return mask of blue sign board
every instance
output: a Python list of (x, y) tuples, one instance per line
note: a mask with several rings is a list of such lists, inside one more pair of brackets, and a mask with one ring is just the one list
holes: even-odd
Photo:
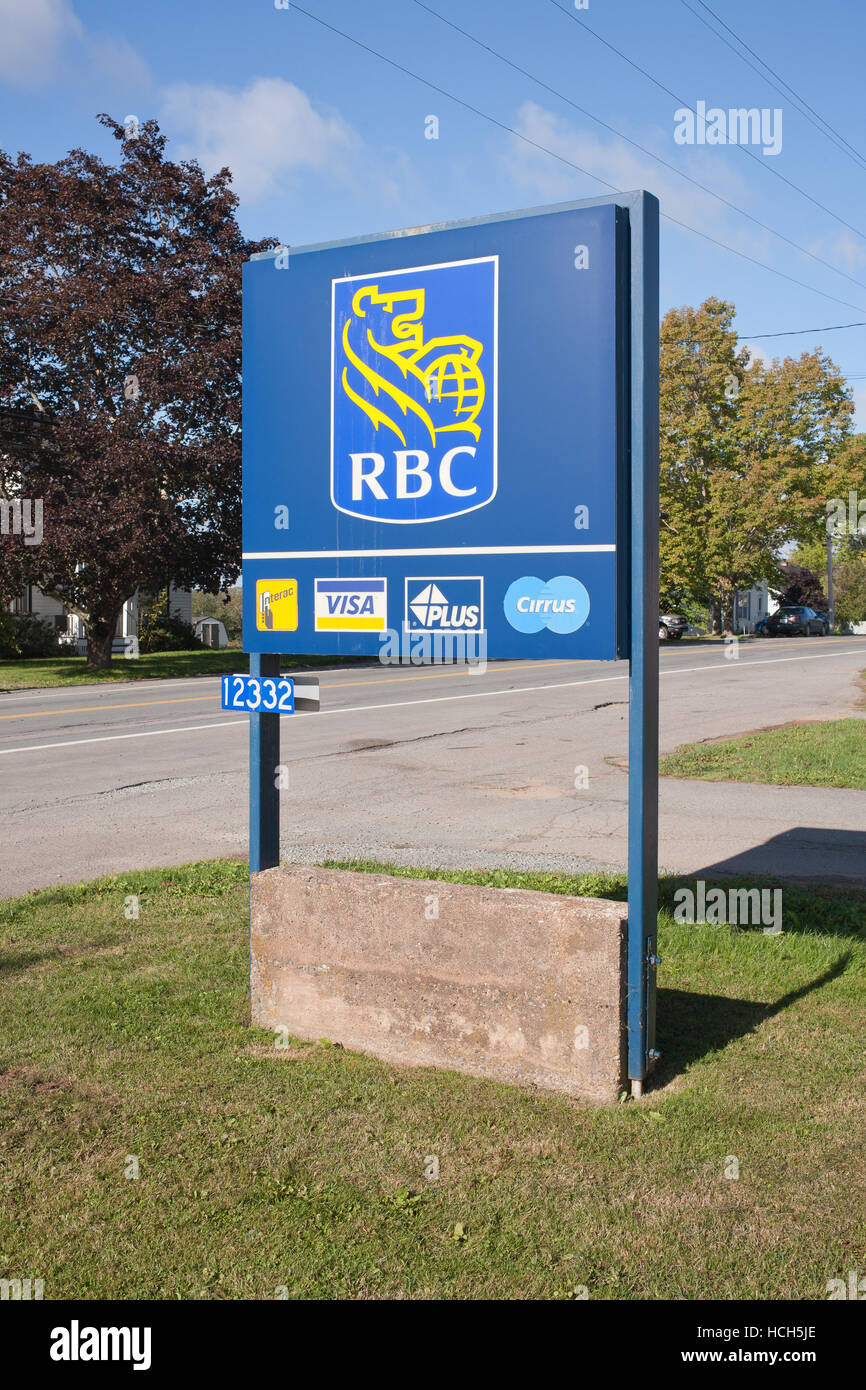
[(224, 677), (223, 708), (250, 709), (250, 866), (253, 873), (279, 863), (279, 794), (273, 777), (280, 746), (280, 653), (358, 654), (419, 663), (448, 657), (629, 659), (629, 817), (626, 1035), (629, 1078), (637, 1095), (658, 1054), (655, 1050), (658, 707), (658, 202), (638, 191), (555, 207), (253, 257), (244, 269), (243, 549), (244, 648), (250, 652), (251, 677)]
[(626, 590), (628, 217), (625, 209), (608, 200), (256, 257), (244, 267), (243, 572), (245, 650), (261, 653), (378, 654), (418, 650), (441, 638), (459, 657), (468, 641), (491, 657), (613, 658), (628, 651)]

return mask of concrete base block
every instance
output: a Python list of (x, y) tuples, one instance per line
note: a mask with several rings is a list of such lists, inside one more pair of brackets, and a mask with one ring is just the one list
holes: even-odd
[(261, 1028), (285, 1027), (291, 1035), (310, 1041), (323, 1037), (388, 1061), (446, 1068), (507, 1082), (537, 1085), (587, 1100), (612, 1102), (623, 1088), (625, 1071), (625, 903), (303, 866), (282, 866), (253, 875), (251, 893), (252, 1021)]

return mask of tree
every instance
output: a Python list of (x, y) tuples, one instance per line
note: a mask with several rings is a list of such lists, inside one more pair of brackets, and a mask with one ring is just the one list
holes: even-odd
[(207, 180), (195, 161), (170, 162), (156, 121), (129, 131), (104, 114), (98, 118), (122, 146), (117, 168), (78, 148), (54, 166), (0, 154), (0, 403), (17, 416), (36, 415), (42, 423), (38, 448), (0, 442), (0, 497), (43, 500), (43, 540), (36, 546), (13, 534), (0, 536), (0, 594), (9, 594), (28, 581), (59, 600), (87, 623), (90, 665), (108, 666), (117, 616), (136, 588), (158, 593), (167, 583), (216, 591), (236, 578), (240, 561), (240, 349), (241, 265), (252, 253), (276, 245), (274, 238), (252, 243), (241, 236), (227, 168)]
[(733, 394), (749, 357), (744, 350), (737, 351), (733, 306), (711, 297), (697, 310), (687, 307), (669, 312), (662, 321), (660, 343), (660, 586), (662, 590), (687, 591), (699, 605), (712, 606), (716, 593), (714, 558), (708, 542), (714, 519), (714, 482), (732, 463)]
[(732, 627), (735, 592), (764, 579), (780, 579), (779, 558), (786, 546), (820, 532), (827, 502), (839, 480), (838, 460), (854, 408), (841, 373), (819, 350), (768, 364), (750, 360), (748, 349), (736, 347), (733, 305), (710, 298), (698, 310), (683, 308), (665, 316), (661, 332), (660, 537), (662, 586), (685, 585), (698, 602), (712, 605), (714, 630)]
[(834, 572), (834, 616), (840, 625), (845, 626), (866, 621), (866, 559), (862, 555), (842, 563)]
[(778, 594), (779, 606), (807, 606), (819, 611), (828, 612), (829, 605), (818, 574), (808, 567), (792, 563), (786, 563), (781, 566), (784, 586)]

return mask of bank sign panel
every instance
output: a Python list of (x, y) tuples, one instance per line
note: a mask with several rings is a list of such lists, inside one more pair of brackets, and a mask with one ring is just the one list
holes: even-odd
[(332, 333), (331, 497), (335, 507), (348, 515), (394, 523), (416, 524), (446, 520), (486, 505), (496, 496), (497, 344), (497, 257), (335, 280), (332, 285)]
[(628, 228), (626, 209), (600, 201), (257, 257), (244, 267), (243, 576), (245, 648), (249, 651), (378, 655), (415, 662), (482, 652), (488, 657), (613, 658), (626, 650), (625, 576), (627, 430)]

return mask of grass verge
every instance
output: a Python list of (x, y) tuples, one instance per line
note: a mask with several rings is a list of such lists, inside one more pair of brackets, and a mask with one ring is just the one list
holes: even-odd
[[(665, 1058), (656, 1089), (641, 1102), (594, 1110), (553, 1095), (444, 1072), (390, 1066), (326, 1043), (277, 1048), (272, 1034), (248, 1027), (247, 869), (241, 862), (217, 862), (138, 873), (0, 902), (0, 1277), (44, 1278), (45, 1297), (271, 1299), (280, 1285), (294, 1298), (569, 1298), (583, 1285), (591, 1298), (823, 1298), (827, 1280), (866, 1267), (863, 1166), (866, 900), (823, 889), (786, 891), (784, 935), (675, 924), (669, 910), (674, 884), (662, 885), (659, 1044)], [(623, 896), (623, 879), (450, 873), (437, 877)], [(425, 1181), (427, 1155), (439, 1157), (439, 1181)]]
[[(115, 658), (107, 670), (86, 669), (86, 658), (70, 656), (57, 658), (0, 661), (0, 693), (19, 689), (84, 685), (152, 679), (218, 675), (249, 671), (249, 655), (237, 648), (227, 648), (222, 650), (201, 650), (145, 654), (136, 659)], [(284, 658), (286, 669), (296, 670), (350, 663), (357, 658), (336, 658), (332, 656), (301, 655)]]
[(753, 731), (731, 739), (679, 746), (673, 753), (660, 758), (659, 771), (662, 776), (717, 781), (733, 781), (785, 785), (800, 785), (866, 789), (866, 720), (858, 717), (838, 720), (786, 725), (775, 729)]

